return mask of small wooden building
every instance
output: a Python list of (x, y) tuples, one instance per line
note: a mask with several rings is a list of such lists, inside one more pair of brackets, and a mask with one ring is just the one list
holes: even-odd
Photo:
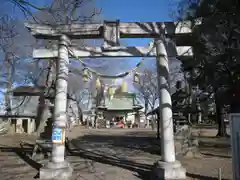
[(10, 123), (7, 125), (8, 124), (4, 125), (9, 127), (5, 127), (10, 129), (7, 130), (11, 133), (24, 133), (31, 134), (35, 132), (36, 127), (36, 123), (35, 121), (36, 117), (32, 115), (22, 114), (10, 115), (0, 114), (0, 119), (2, 119), (2, 122), (8, 122)]
[(12, 91), (13, 96), (11, 100), (12, 101), (11, 114), (1, 114), (0, 117), (1, 118), (3, 122), (10, 121), (9, 126), (9, 132), (12, 133), (24, 133), (31, 134), (35, 132), (37, 123), (36, 121), (38, 102), (39, 104), (39, 96), (43, 95), (43, 87), (38, 88), (31, 86), (19, 86)]

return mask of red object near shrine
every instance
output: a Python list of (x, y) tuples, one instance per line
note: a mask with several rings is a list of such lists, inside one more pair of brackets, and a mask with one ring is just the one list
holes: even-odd
[(117, 122), (116, 125), (121, 128), (124, 128), (124, 123), (122, 119), (121, 121)]

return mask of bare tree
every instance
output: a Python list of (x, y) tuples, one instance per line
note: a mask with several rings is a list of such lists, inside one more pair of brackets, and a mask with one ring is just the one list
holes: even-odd
[(11, 100), (10, 95), (9, 93), (12, 88), (13, 84), (21, 80), (23, 76), (19, 75), (17, 69), (20, 63), (20, 59), (24, 57), (24, 53), (20, 53), (22, 49), (21, 46), (25, 46), (23, 42), (21, 45), (17, 42), (20, 40), (19, 35), (19, 30), (18, 32), (19, 25), (16, 21), (8, 16), (6, 16), (6, 15), (1, 17), (0, 22), (0, 50), (4, 58), (5, 59), (1, 59), (0, 63), (1, 71), (1, 88), (5, 89), (4, 95), (5, 97), (5, 109), (7, 113), (11, 113)]
[[(158, 98), (157, 78), (157, 74), (152, 71), (148, 69), (146, 69), (140, 74), (139, 79), (140, 80), (136, 83), (134, 83), (134, 85), (137, 90), (138, 98), (144, 102), (144, 113), (146, 117), (148, 112), (150, 109), (151, 111), (155, 108)], [(154, 129), (155, 125), (155, 124), (152, 120), (152, 126)]]

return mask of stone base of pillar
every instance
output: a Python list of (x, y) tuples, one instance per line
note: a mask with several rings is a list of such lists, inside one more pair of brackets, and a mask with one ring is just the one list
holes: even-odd
[(70, 179), (73, 173), (73, 169), (69, 163), (68, 162), (58, 163), (49, 162), (46, 166), (42, 167), (39, 172), (39, 178), (43, 180), (51, 179), (62, 180), (66, 180)]
[(176, 161), (172, 163), (165, 162), (161, 161), (157, 161), (154, 165), (154, 167), (152, 173), (152, 180), (182, 180), (186, 179), (186, 170), (181, 164), (179, 161)]

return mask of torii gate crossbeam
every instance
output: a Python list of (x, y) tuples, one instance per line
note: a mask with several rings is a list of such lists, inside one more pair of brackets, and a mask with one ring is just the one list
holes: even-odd
[[(156, 52), (156, 48), (151, 49), (150, 47), (112, 47), (105, 51), (105, 49), (101, 47), (85, 47), (79, 48), (71, 47), (71, 50), (74, 55), (80, 58), (99, 58), (106, 57), (104, 58), (113, 57), (155, 57), (157, 56)], [(169, 48), (168, 51), (168, 57), (175, 57), (182, 60), (188, 58), (192, 58), (192, 54), (193, 54), (191, 46), (185, 46), (183, 47)], [(46, 59), (53, 58), (57, 58), (58, 56), (58, 51), (57, 49), (53, 50), (49, 49), (34, 49), (33, 52), (33, 58), (38, 59), (43, 59), (48, 58)], [(71, 54), (69, 55), (73, 58), (75, 57)]]
[[(146, 23), (134, 22), (130, 23), (110, 22), (105, 21), (103, 24), (80, 24), (51, 26), (31, 24), (26, 24), (26, 26), (36, 38), (45, 39), (55, 39), (59, 40), (58, 50), (51, 51), (45, 50), (47, 53), (41, 55), (42, 52), (38, 50), (34, 50), (34, 58), (49, 58), (58, 56), (57, 65), (58, 72), (57, 73), (54, 119), (54, 125), (57, 130), (62, 130), (62, 135), (59, 141), (53, 138), (52, 161), (45, 167), (40, 170), (40, 178), (45, 179), (62, 178), (71, 177), (72, 169), (64, 158), (64, 143), (65, 138), (64, 129), (66, 125), (67, 83), (69, 59), (69, 51), (71, 39), (81, 39), (86, 38), (90, 39), (95, 38), (104, 38), (104, 43), (102, 47), (95, 48), (95, 52), (90, 52), (90, 49), (74, 50), (81, 57), (103, 57), (107, 56), (114, 57), (144, 56), (156, 56), (156, 63), (158, 75), (159, 102), (159, 107), (161, 127), (161, 155), (162, 159), (155, 164), (154, 172), (157, 178), (162, 179), (186, 179), (186, 170), (181, 166), (180, 162), (176, 161), (175, 153), (172, 112), (171, 106), (172, 104), (168, 81), (169, 77), (168, 56), (164, 41), (165, 36), (171, 37), (175, 40), (177, 45), (182, 45), (187, 46), (191, 45), (191, 35), (192, 31), (190, 22), (181, 22), (176, 23), (172, 22)], [(121, 38), (127, 38), (156, 38), (155, 42), (156, 50), (153, 54), (146, 54), (146, 49), (133, 47), (120, 47), (119, 40)], [(56, 132), (55, 128), (52, 132)], [(56, 137), (54, 133), (52, 137)], [(48, 55), (52, 53), (54, 55)]]
[[(57, 39), (63, 34), (67, 35), (70, 39), (92, 39), (103, 38), (103, 36), (109, 32), (106, 31), (115, 31), (117, 36), (116, 39), (123, 38), (159, 38), (159, 34), (162, 34), (162, 29), (164, 29), (164, 34), (168, 37), (173, 38), (176, 42), (178, 46), (185, 46), (192, 45), (192, 39), (191, 41), (192, 33), (192, 29), (191, 29), (193, 22), (189, 21), (177, 22), (134, 22), (104, 21), (104, 23), (86, 24), (81, 24), (59, 25), (54, 27), (49, 25), (45, 25), (33, 24), (26, 23), (25, 26), (30, 30), (32, 35), (37, 38), (42, 39)], [(199, 21), (195, 21), (194, 25), (200, 24)], [(104, 38), (107, 39), (107, 35)]]

